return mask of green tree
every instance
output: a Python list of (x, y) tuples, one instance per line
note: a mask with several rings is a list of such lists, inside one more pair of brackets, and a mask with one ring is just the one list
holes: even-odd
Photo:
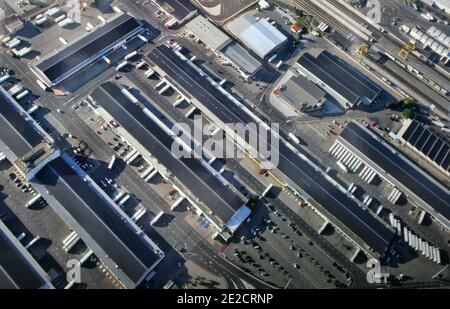
[(416, 119), (417, 117), (417, 113), (411, 109), (409, 108), (405, 108), (402, 113), (403, 115), (403, 117), (411, 119)]

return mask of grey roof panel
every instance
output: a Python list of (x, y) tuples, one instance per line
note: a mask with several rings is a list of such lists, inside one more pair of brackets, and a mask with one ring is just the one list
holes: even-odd
[(354, 104), (362, 97), (366, 97), (372, 102), (381, 91), (381, 88), (355, 69), (335, 56), (326, 51), (324, 51), (316, 58), (307, 52), (299, 58), (297, 62), (298, 64), (306, 69), (338, 93), (344, 97), (350, 102)]
[(0, 139), (19, 157), (20, 157), (27, 153), (36, 146), (42, 142), (43, 138), (35, 128), (25, 118), (21, 116), (18, 110), (12, 105), (11, 98), (4, 89), (0, 87)]
[(34, 267), (20, 251), (15, 245), (10, 237), (15, 237), (10, 232), (5, 230), (6, 227), (0, 222), (1, 227), (0, 230), (0, 289), (37, 289), (46, 284), (46, 280), (34, 269)]
[(386, 146), (378, 141), (367, 129), (363, 128), (355, 123), (351, 122), (347, 126), (342, 133), (340, 138), (344, 139), (348, 143), (381, 168), (425, 202), (448, 219), (450, 219), (450, 193), (444, 188), (433, 181), (431, 177), (420, 171), (418, 167), (410, 161), (403, 157), (394, 153)]
[(176, 178), (180, 181), (202, 202), (214, 212), (224, 223), (228, 222), (244, 203), (239, 197), (221, 183), (208, 171), (205, 168), (198, 159), (181, 158), (177, 158), (172, 154), (171, 149), (174, 140), (162, 129), (145, 115), (141, 108), (131, 102), (120, 90), (118, 86), (110, 82), (101, 85), (90, 96), (101, 106), (122, 126), (168, 169), (173, 173)]
[(152, 0), (162, 7), (178, 20), (183, 21), (187, 16), (193, 12), (197, 11), (197, 8), (188, 0)]
[[(281, 142), (279, 151), (280, 159), (278, 169), (307, 193), (355, 234), (377, 252), (381, 254), (385, 251), (393, 237), (393, 233), (380, 222), (359, 207), (356, 203), (334, 186), (319, 173), (315, 171), (313, 167), (303, 160)], [(210, 84), (191, 67), (177, 56), (168, 47), (161, 45), (154, 49), (147, 57), (158, 66), (178, 84), (187, 91), (226, 123), (254, 123), (252, 118), (217, 89)]]
[(242, 69), (245, 73), (252, 75), (261, 68), (262, 64), (256, 59), (246, 50), (242, 46), (235, 42), (231, 42), (231, 43), (223, 47), (220, 51), (230, 60)]
[(63, 158), (58, 158), (51, 162), (38, 173), (37, 178), (76, 221), (118, 266), (130, 279), (137, 283), (145, 273), (159, 258), (153, 249), (124, 222), (116, 211), (105, 201), (65, 162)]
[(131, 16), (126, 14), (122, 14), (99, 28), (71, 44), (65, 47), (57, 53), (39, 62), (36, 67), (45, 74), (50, 81), (54, 81), (66, 73), (73, 68), (94, 56), (116, 42), (122, 39), (131, 32), (141, 27), (141, 24)]

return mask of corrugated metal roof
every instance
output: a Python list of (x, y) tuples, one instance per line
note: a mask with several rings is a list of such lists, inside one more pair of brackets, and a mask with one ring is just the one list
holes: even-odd
[(216, 50), (220, 49), (232, 41), (230, 37), (229, 37), (223, 32), (210, 22), (204, 17), (199, 15), (191, 21), (187, 23), (185, 27), (207, 45), (211, 48)]
[(235, 42), (232, 42), (220, 50), (226, 57), (236, 65), (240, 67), (245, 73), (252, 75), (261, 68), (262, 64), (256, 59), (246, 50), (240, 45)]
[(265, 19), (257, 20), (254, 17), (247, 15), (238, 18), (230, 23), (229, 30), (241, 41), (249, 48), (253, 50), (256, 54), (262, 58), (264, 58), (287, 40), (287, 37), (273, 26)]
[(280, 93), (285, 98), (290, 102), (299, 108), (302, 108), (303, 104), (309, 106), (313, 106), (322, 101), (323, 101), (326, 94), (326, 92), (321, 89), (311, 82), (306, 78), (302, 76), (292, 76), (286, 84), (286, 89)]

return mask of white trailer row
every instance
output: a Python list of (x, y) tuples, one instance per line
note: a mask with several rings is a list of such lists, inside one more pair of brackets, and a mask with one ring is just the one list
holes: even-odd
[(394, 188), (388, 197), (388, 201), (392, 203), (394, 205), (398, 202), (402, 194), (398, 189), (394, 187)]
[(48, 19), (45, 15), (44, 17), (42, 17), (38, 19), (35, 20), (35, 24), (38, 26), (39, 26), (45, 23)]
[(171, 86), (168, 82), (163, 88), (159, 90), (159, 95), (163, 95), (165, 92), (171, 88)]
[(163, 210), (162, 212), (161, 210), (158, 214), (158, 215), (155, 216), (150, 223), (153, 226), (164, 214)]
[(125, 193), (124, 191), (121, 191), (116, 195), (115, 196), (113, 199), (113, 202), (116, 202), (123, 197)]
[(425, 219), (426, 213), (424, 210), (422, 210), (420, 215), (419, 217), (418, 224), (420, 225), (422, 224), (424, 219)]
[(15, 49), (16, 48), (12, 49), (12, 54), (13, 52), (14, 56), (19, 58), (24, 56), (32, 51), (32, 48), (30, 47), (24, 47), (19, 50)]
[(366, 182), (370, 184), (373, 181), (377, 174), (374, 170), (367, 166), (365, 166), (359, 174), (359, 177), (363, 179)]
[(181, 197), (177, 199), (174, 203), (173, 205), (172, 203), (170, 210), (171, 208), (171, 211), (175, 210), (177, 206), (179, 206), (184, 199), (184, 196), (181, 196)]
[(157, 169), (155, 169), (143, 180), (146, 182), (147, 182), (151, 179), (158, 173)]
[(17, 38), (13, 38), (13, 39), (6, 42), (5, 45), (5, 46), (9, 48), (13, 48), (20, 44), (21, 42), (21, 40)]
[(145, 66), (147, 66), (147, 63), (143, 60), (139, 62), (136, 66), (137, 69), (139, 69)]
[(149, 78), (154, 75), (155, 71), (152, 69), (148, 69), (144, 74), (145, 77), (148, 78)]
[(262, 194), (261, 196), (264, 197), (268, 194), (273, 187), (273, 184), (270, 184), (265, 190)]
[(440, 249), (437, 247), (432, 245), (414, 233), (406, 227), (403, 227), (403, 240), (412, 248), (423, 255), (423, 256), (436, 263), (441, 265), (441, 258)]
[(17, 94), (24, 89), (23, 88), (20, 84), (19, 84), (17, 84), (15, 85), (8, 90), (8, 94), (12, 96), (16, 95)]
[(74, 22), (73, 21), (71, 18), (66, 18), (64, 19), (56, 24), (58, 24), (58, 26), (63, 27), (64, 27)]
[(110, 170), (112, 169), (116, 160), (116, 157), (117, 156), (113, 155), (109, 163), (108, 168)]
[(24, 90), (23, 91), (19, 93), (15, 96), (16, 100), (19, 100), (23, 98), (30, 93), (29, 90), (26, 89)]
[(132, 164), (140, 155), (140, 153), (136, 151), (136, 153), (127, 160), (126, 163), (128, 165)]
[(142, 209), (137, 210), (131, 218), (131, 219), (133, 222), (137, 222), (146, 214), (146, 210), (144, 208), (140, 208)]
[(137, 104), (139, 102), (137, 98), (131, 94), (128, 90), (124, 88), (120, 91), (131, 101), (135, 104)]
[(363, 200), (363, 204), (365, 207), (369, 207), (371, 204), (373, 200), (373, 199), (374, 198), (369, 195), (367, 195)]
[(186, 113), (185, 117), (188, 118), (195, 112), (196, 108), (195, 106), (193, 107)]
[(141, 40), (146, 43), (148, 42), (148, 39), (141, 34), (138, 34), (137, 37)]
[(0, 77), (0, 83), (2, 83), (11, 77), (9, 74), (6, 74)]
[(153, 170), (154, 168), (155, 167), (151, 166), (149, 167), (141, 174), (141, 178), (145, 179)]
[(329, 28), (329, 26), (323, 22), (321, 22), (317, 28), (319, 31), (324, 32)]
[(124, 197), (116, 204), (120, 207), (122, 207), (131, 197), (131, 195), (130, 194), (126, 194), (125, 197)]
[(64, 14), (61, 15), (55, 18), (55, 22), (58, 23), (64, 20), (65, 18), (66, 20), (66, 15)]
[(76, 244), (80, 239), (80, 238), (76, 232), (74, 231), (72, 231), (63, 241), (63, 250), (64, 248), (65, 252), (69, 252)]
[(122, 62), (117, 65), (116, 70), (117, 71), (121, 70), (123, 68), (128, 65), (128, 61), (126, 60)]
[(174, 102), (173, 107), (176, 107), (180, 104), (185, 100), (184, 97), (181, 97), (181, 98)]
[(59, 12), (60, 12), (60, 9), (57, 7), (56, 7), (49, 9), (46, 13), (46, 15), (50, 17), (53, 16)]
[(338, 159), (338, 161), (342, 162), (342, 165), (346, 167), (350, 172), (356, 173), (359, 169), (362, 166), (363, 162), (357, 158), (354, 154), (341, 144), (337, 142), (328, 150), (330, 154)]
[(134, 51), (128, 54), (124, 57), (124, 60), (128, 60), (132, 58), (137, 55), (137, 51)]
[(38, 194), (36, 195), (27, 202), (25, 206), (27, 207), (25, 208), (29, 208), (30, 207), (35, 203), (41, 198), (41, 194)]

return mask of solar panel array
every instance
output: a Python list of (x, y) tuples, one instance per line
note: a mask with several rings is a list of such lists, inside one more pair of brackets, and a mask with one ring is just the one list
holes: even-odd
[(439, 166), (446, 171), (449, 171), (450, 165), (450, 147), (448, 142), (439, 136), (430, 129), (426, 128), (421, 124), (417, 121), (412, 121), (408, 128), (405, 131), (401, 137), (413, 147), (431, 160)]

